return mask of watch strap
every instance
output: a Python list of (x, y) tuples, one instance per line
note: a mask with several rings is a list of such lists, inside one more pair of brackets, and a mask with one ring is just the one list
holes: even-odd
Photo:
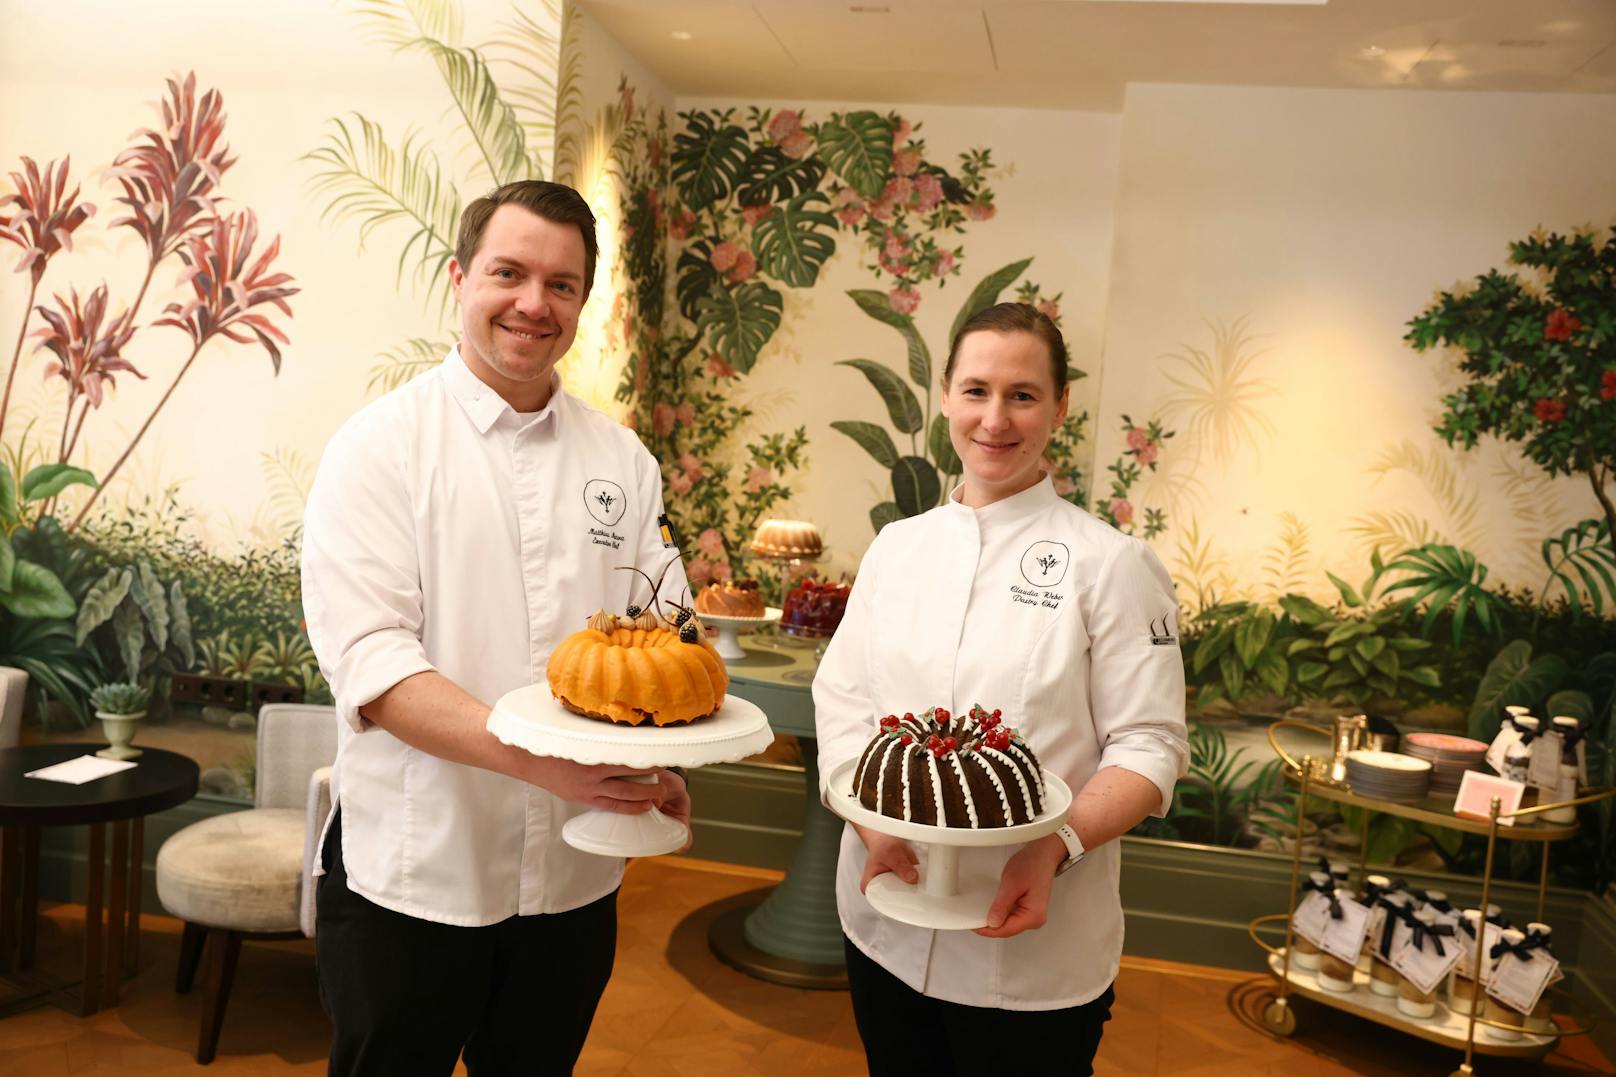
[(1075, 830), (1068, 824), (1064, 824), (1055, 832), (1066, 846), (1068, 855), (1057, 867), (1055, 872), (1057, 876), (1072, 868), (1083, 859), (1086, 854), (1086, 850)]

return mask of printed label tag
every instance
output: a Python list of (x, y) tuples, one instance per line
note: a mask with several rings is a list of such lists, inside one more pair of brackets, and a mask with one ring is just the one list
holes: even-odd
[(1485, 753), (1485, 760), (1495, 773), (1503, 774), (1506, 753), (1509, 747), (1518, 742), (1520, 738), (1519, 732), (1511, 724), (1502, 727)]
[(1424, 948), (1414, 947), (1411, 930), (1393, 951), (1390, 964), (1422, 993), (1430, 993), (1439, 985), (1459, 959), (1459, 951), (1454, 939), (1445, 938), (1440, 941), (1444, 952), (1439, 954), (1431, 939), (1427, 939)]
[(1541, 951), (1534, 951), (1531, 961), (1523, 961), (1513, 953), (1505, 954), (1500, 960), (1487, 986), (1487, 994), (1522, 1014), (1528, 1014), (1534, 1009), (1551, 979), (1558, 971), (1559, 963), (1555, 958)]
[[(1476, 978), (1473, 971), (1474, 964), (1476, 940), (1461, 928), (1454, 939), (1459, 943), (1460, 956), (1456, 967), (1459, 975), (1472, 979)], [(1487, 963), (1486, 954), (1499, 939), (1501, 929), (1496, 924), (1486, 923), (1483, 935), (1483, 968)]]
[(1310, 892), (1298, 906), (1293, 918), (1293, 928), (1295, 932), (1318, 947), (1332, 921), (1327, 898), (1323, 894), (1316, 892)]
[(1544, 733), (1533, 740), (1530, 747), (1529, 784), (1550, 792), (1551, 798), (1560, 785), (1560, 772), (1563, 741), (1559, 733)]
[(1320, 949), (1348, 964), (1355, 964), (1363, 946), (1370, 910), (1359, 901), (1343, 899), (1340, 903), (1343, 913), (1342, 919), (1328, 919), (1328, 925), (1318, 943)]

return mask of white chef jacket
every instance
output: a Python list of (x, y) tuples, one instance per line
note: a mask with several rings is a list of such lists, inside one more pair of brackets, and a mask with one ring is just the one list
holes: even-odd
[[(1058, 497), (1048, 476), (1032, 488), (976, 510), (958, 503), (958, 490), (944, 507), (885, 526), (865, 555), (846, 612), (815, 677), (814, 690), (822, 783), (843, 763), (856, 759), (877, 731), (880, 716), (941, 706), (960, 714), (979, 702), (1022, 733), (1046, 769), (1062, 777), (1076, 794), (1101, 767), (1119, 766), (1146, 777), (1160, 789), (1162, 816), (1187, 762), (1183, 665), (1177, 641), (1177, 607), (1170, 579), (1150, 549)], [(954, 1003), (1014, 1010), (1044, 1010), (1080, 1005), (1098, 997), (1117, 975), (1123, 938), (1117, 841), (1099, 847), (1054, 882), (1046, 926), (1003, 940), (910, 926), (880, 915), (859, 890), (867, 853), (852, 827), (845, 828), (836, 879), (842, 929), (861, 950), (916, 991)], [(996, 879), (1016, 846), (961, 850), (960, 874)]]
[(661, 479), (657, 465), (632, 432), (563, 391), (557, 375), (550, 401), (539, 413), (519, 414), (468, 369), (456, 349), (435, 369), (367, 406), (350, 419), (328, 443), (307, 505), (303, 546), (303, 594), (309, 637), (335, 697), (340, 733), (332, 796), (342, 815), (342, 853), (351, 889), (377, 904), (422, 919), (468, 927), (580, 907), (611, 892), (621, 882), (622, 860), (579, 852), (562, 841), (561, 826), (583, 809), (523, 781), (423, 753), (368, 722), (358, 709), (410, 675), (433, 669), (488, 705), (510, 690), (542, 682), (551, 650), (601, 606), (618, 613), (631, 601), (648, 606), (649, 587), (640, 576), (617, 567), (635, 565), (654, 578), (672, 560), (661, 593), (665, 599), (684, 599), (684, 568), (660, 537)]

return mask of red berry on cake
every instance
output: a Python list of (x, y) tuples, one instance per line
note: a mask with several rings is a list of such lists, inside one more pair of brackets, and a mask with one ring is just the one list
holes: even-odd
[(948, 722), (950, 718), (950, 714), (948, 710), (941, 707), (935, 708), (935, 720), (939, 723), (944, 723)]
[(914, 740), (913, 736), (905, 731), (900, 738), (900, 743), (905, 746), (912, 744)]
[(949, 751), (953, 751), (957, 749), (958, 745), (957, 739), (952, 736), (944, 738), (942, 742), (944, 748)]

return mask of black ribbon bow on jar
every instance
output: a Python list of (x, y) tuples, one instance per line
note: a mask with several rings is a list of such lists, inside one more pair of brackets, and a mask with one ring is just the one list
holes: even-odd
[(1419, 901), (1432, 907), (1443, 913), (1449, 913), (1453, 911), (1451, 903), (1444, 898), (1438, 898), (1434, 899), (1428, 896), (1429, 892), (1425, 890), (1412, 890), (1411, 894)]
[(1578, 745), (1585, 739), (1586, 733), (1580, 725), (1565, 727), (1556, 727), (1562, 739), (1562, 762), (1574, 764), (1576, 760), (1575, 751)]
[(1490, 951), (1491, 958), (1496, 961), (1507, 953), (1513, 953), (1519, 960), (1526, 961), (1534, 960), (1531, 951), (1539, 949), (1547, 949), (1547, 941), (1540, 936), (1534, 935), (1528, 937), (1517, 943), (1511, 943), (1506, 940), (1501, 940), (1494, 944)]
[(1332, 918), (1338, 920), (1343, 917), (1343, 911), (1333, 885), (1333, 881), (1320, 884), (1310, 878), (1302, 883), (1302, 888), (1304, 892), (1310, 891), (1322, 894), (1327, 900)]
[(1519, 733), (1519, 744), (1524, 747), (1529, 747), (1534, 740), (1543, 732), (1541, 728), (1535, 729), (1516, 727)]
[(1413, 919), (1412, 909), (1408, 906), (1395, 903), (1383, 897), (1378, 900), (1377, 904), (1386, 911), (1379, 939), (1379, 947), (1382, 959), (1389, 962), (1392, 944), (1397, 922), (1401, 921), (1412, 925), (1418, 922)]

